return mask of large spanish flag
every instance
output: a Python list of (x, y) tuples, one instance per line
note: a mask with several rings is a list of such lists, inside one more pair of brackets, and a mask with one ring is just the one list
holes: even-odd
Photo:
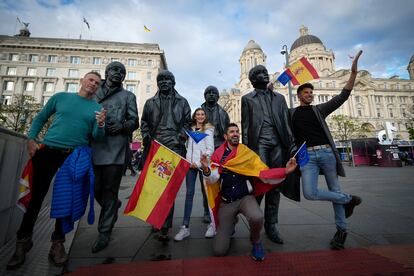
[[(263, 194), (279, 185), (286, 178), (286, 172), (285, 168), (275, 168), (269, 169), (267, 165), (263, 162), (258, 155), (243, 144), (240, 144), (232, 150), (225, 160), (221, 162), (222, 157), (227, 147), (227, 142), (224, 142), (213, 154), (211, 158), (212, 169), (218, 169), (221, 174), (223, 167), (235, 173), (252, 177), (253, 187), (254, 189), (253, 194), (256, 196)], [(212, 222), (215, 227), (218, 222), (218, 213), (219, 205), (221, 201), (220, 186), (220, 182), (210, 183), (204, 181)]]
[(304, 57), (302, 57), (302, 58), (295, 62), (281, 74), (278, 78), (278, 79), (283, 85), (287, 85), (286, 84), (289, 80), (292, 81), (293, 85), (299, 85), (311, 80), (320, 78), (317, 72), (310, 62)]
[(152, 141), (150, 149), (145, 164), (125, 209), (124, 214), (129, 216), (133, 216), (143, 220), (154, 226), (155, 228), (160, 229), (169, 213), (185, 176), (191, 164), (176, 153), (167, 148), (156, 141)]

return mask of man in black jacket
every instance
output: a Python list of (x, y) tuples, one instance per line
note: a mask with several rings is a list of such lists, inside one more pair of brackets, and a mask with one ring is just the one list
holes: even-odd
[[(259, 155), (262, 161), (266, 163), (270, 168), (277, 168), (285, 165), (296, 149), (293, 137), (289, 112), (284, 96), (267, 89), (269, 78), (267, 70), (264, 66), (258, 65), (251, 69), (249, 73), (249, 79), (255, 89), (251, 92), (243, 96), (241, 101), (242, 109), (241, 113), (242, 133), (242, 142)], [(295, 178), (294, 175), (290, 175), (284, 182), (281, 188), (276, 188), (266, 193), (265, 204), (265, 231), (269, 239), (276, 243), (282, 244), (283, 241), (276, 227), (276, 223), (278, 223), (278, 212), (280, 200), (280, 190), (286, 196), (294, 200), (300, 201), (300, 189), (299, 178)], [(262, 197), (257, 199), (260, 205)]]
[[(293, 128), (296, 140), (298, 146), (306, 141), (309, 158), (309, 162), (300, 169), (302, 177), (302, 184), (304, 197), (309, 200), (314, 200), (331, 201), (333, 205), (337, 230), (330, 244), (333, 249), (343, 249), (347, 234), (346, 229), (346, 223), (345, 219), (352, 215), (354, 207), (361, 203), (361, 199), (357, 196), (342, 193), (340, 187), (338, 179), (338, 175), (345, 176), (345, 172), (340, 160), (339, 155), (325, 119), (331, 113), (341, 106), (349, 97), (354, 85), (357, 74), (357, 64), (362, 51), (359, 51), (355, 57), (352, 66), (350, 76), (341, 93), (325, 103), (319, 104), (315, 106), (311, 105), (313, 101), (313, 85), (308, 82), (298, 87), (297, 92), (300, 102), (300, 106), (292, 110), (292, 114)], [(323, 173), (327, 182), (328, 190), (318, 189), (318, 179), (319, 173)]]
[[(175, 83), (175, 78), (173, 74), (166, 70), (162, 70), (157, 76), (157, 80), (158, 90), (154, 97), (147, 100), (144, 106), (141, 122), (141, 132), (145, 151), (142, 158), (146, 158), (152, 140), (155, 139), (168, 148), (185, 158), (186, 152), (185, 144), (187, 137), (185, 130), (189, 129), (191, 120), (191, 110), (187, 100), (183, 97), (174, 89)], [(174, 204), (161, 230), (160, 241), (169, 241), (168, 232), (172, 225), (174, 209)], [(146, 162), (143, 159), (142, 163)]]

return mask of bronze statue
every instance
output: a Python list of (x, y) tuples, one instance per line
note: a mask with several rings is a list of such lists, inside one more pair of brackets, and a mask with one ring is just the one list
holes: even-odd
[(101, 140), (92, 142), (93, 154), (93, 160), (95, 176), (95, 197), (102, 208), (99, 219), (98, 226), (99, 235), (92, 248), (93, 253), (97, 252), (105, 248), (109, 243), (111, 233), (118, 216), (118, 210), (121, 206), (121, 202), (118, 198), (118, 193), (127, 154), (129, 149), (129, 138), (139, 125), (136, 98), (132, 92), (123, 89), (122, 84), (126, 74), (125, 66), (119, 62), (112, 62), (106, 67), (105, 74), (105, 78), (95, 96), (97, 102), (101, 104), (107, 112), (105, 124), (105, 137)]
[[(242, 110), (241, 114), (242, 120), (242, 142), (259, 155), (262, 160), (271, 168), (283, 167), (296, 149), (292, 132), (291, 122), (287, 105), (284, 96), (278, 93), (268, 90), (269, 76), (266, 68), (262, 64), (252, 68), (249, 73), (249, 80), (255, 89), (242, 97)], [(278, 212), (280, 200), (280, 190), (286, 196), (295, 200), (300, 200), (300, 188), (298, 178), (291, 179), (287, 178), (280, 188), (276, 188), (266, 193), (265, 197), (265, 232), (271, 241), (282, 244), (283, 241), (276, 227), (278, 220)], [(257, 198), (260, 205), (262, 197)]]
[[(149, 150), (152, 140), (155, 139), (162, 144), (185, 158), (186, 152), (185, 144), (187, 137), (185, 130), (189, 129), (191, 120), (191, 110), (187, 100), (183, 97), (174, 89), (175, 83), (175, 77), (170, 71), (164, 70), (157, 75), (157, 82), (158, 90), (154, 97), (147, 100), (144, 106), (141, 122), (141, 132), (143, 139), (144, 149), (143, 160), (145, 159)], [(169, 241), (168, 233), (172, 225), (173, 215), (174, 211), (174, 204), (161, 230), (160, 241)]]
[(218, 104), (219, 97), (219, 93), (218, 89), (214, 86), (209, 86), (205, 89), (204, 94), (205, 102), (200, 106), (205, 110), (207, 117), (208, 121), (213, 124), (215, 128), (214, 137), (214, 145), (217, 149), (224, 141), (225, 128), (229, 125), (230, 121), (228, 113)]

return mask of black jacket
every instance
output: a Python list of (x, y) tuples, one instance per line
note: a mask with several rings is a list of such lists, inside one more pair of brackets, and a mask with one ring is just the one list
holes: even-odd
[[(337, 175), (345, 177), (345, 171), (342, 165), (339, 154), (328, 126), (325, 120), (326, 117), (340, 107), (349, 97), (352, 90), (342, 89), (341, 93), (325, 103), (320, 104), (316, 105), (312, 105), (312, 110), (313, 110), (329, 141), (330, 146), (333, 150), (337, 162)], [(292, 119), (297, 108), (293, 108), (290, 112), (291, 112), (291, 117)]]
[[(277, 148), (282, 151), (283, 163), (279, 166), (284, 167), (289, 159), (293, 155), (296, 150), (296, 147), (292, 130), (291, 118), (289, 112), (284, 96), (276, 92), (272, 92), (271, 99), (271, 122), (275, 125), (275, 129), (281, 143), (281, 147)], [(259, 135), (264, 121), (262, 106), (259, 100), (256, 89), (242, 97), (241, 103), (242, 113), (241, 111), (242, 123), (242, 142), (257, 153)], [(289, 174), (281, 188), (282, 193), (289, 198), (298, 201), (300, 200), (300, 188), (299, 177), (295, 174)]]
[(122, 123), (122, 130), (118, 133), (111, 133), (106, 130), (105, 137), (101, 140), (92, 142), (93, 154), (93, 159), (94, 165), (125, 164), (126, 156), (129, 152), (129, 138), (134, 130), (136, 130), (139, 126), (139, 121), (137, 109), (137, 104), (135, 95), (131, 92), (119, 87), (108, 93), (104, 93), (104, 89), (106, 89), (105, 82), (104, 80), (95, 95), (95, 100), (107, 110), (106, 117), (106, 128), (112, 121)]
[[(161, 110), (160, 112), (161, 101), (159, 95), (160, 92), (157, 92), (154, 97), (148, 99), (145, 104), (143, 110), (141, 121), (141, 132), (144, 146), (145, 150), (143, 159), (146, 158), (146, 153), (148, 152), (152, 139), (156, 139), (155, 132), (160, 122), (161, 118)], [(175, 90), (174, 93), (172, 108), (172, 114), (170, 114), (173, 118), (175, 125), (173, 126), (177, 132), (177, 136), (179, 136), (180, 146), (183, 150), (180, 154), (182, 155), (185, 154), (185, 142), (187, 138), (185, 131), (190, 128), (191, 118), (191, 109), (186, 99), (180, 95)], [(169, 147), (172, 145), (164, 145)]]

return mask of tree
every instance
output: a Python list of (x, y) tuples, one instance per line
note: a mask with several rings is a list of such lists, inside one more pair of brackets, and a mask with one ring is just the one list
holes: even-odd
[(361, 136), (362, 132), (366, 132), (367, 130), (363, 128), (358, 124), (356, 120), (348, 116), (344, 115), (333, 115), (331, 119), (332, 121), (332, 125), (333, 127), (332, 132), (334, 139), (345, 141), (347, 141), (352, 138), (359, 137)]
[(37, 103), (34, 97), (32, 96), (20, 94), (13, 97), (14, 98), (13, 102), (9, 105), (5, 105), (0, 102), (0, 125), (5, 128), (12, 130), (19, 133), (26, 134), (33, 119), (35, 115), (39, 112), (41, 108), (41, 104)]

